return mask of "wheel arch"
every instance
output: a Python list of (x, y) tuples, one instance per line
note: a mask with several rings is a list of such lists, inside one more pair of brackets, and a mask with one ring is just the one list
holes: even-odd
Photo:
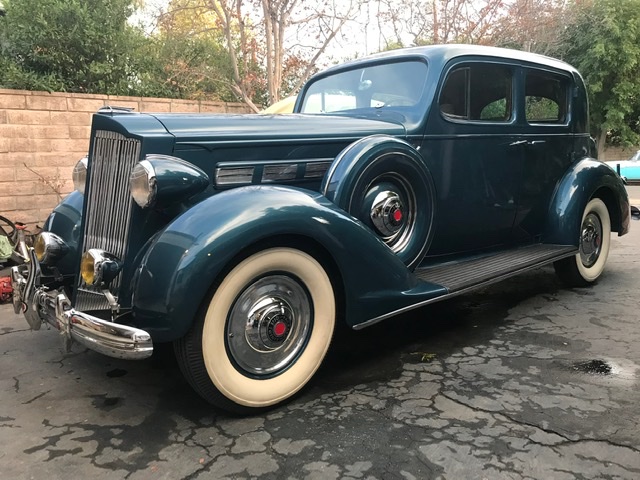
[(545, 231), (543, 238), (546, 243), (570, 245), (578, 245), (580, 225), (584, 208), (592, 198), (599, 198), (606, 204), (612, 223), (612, 230), (617, 232), (619, 236), (626, 234), (629, 230), (630, 220), (630, 213), (628, 195), (621, 180), (609, 166), (597, 160), (590, 158), (584, 158), (575, 163), (571, 169), (567, 171), (558, 184), (549, 206)]
[(619, 233), (623, 230), (623, 222), (621, 209), (619, 208), (618, 201), (614, 192), (611, 188), (604, 186), (594, 192), (591, 198), (598, 198), (603, 201), (608, 210), (611, 222), (611, 231)]
[(336, 321), (344, 320), (346, 295), (342, 271), (327, 247), (313, 237), (300, 233), (283, 233), (257, 239), (235, 254), (213, 280), (207, 293), (207, 297), (212, 295), (220, 281), (238, 264), (255, 253), (266, 249), (278, 247), (286, 247), (298, 249), (314, 257), (325, 269), (334, 287), (334, 292), (336, 299)]
[[(193, 323), (199, 307), (215, 283), (228, 269), (255, 250), (271, 245), (293, 246), (318, 255), (336, 288), (337, 307), (351, 325), (377, 315), (387, 306), (378, 292), (408, 291), (415, 287), (415, 279), (393, 252), (364, 226), (317, 193), (295, 188), (268, 186), (232, 189), (207, 199), (177, 218), (151, 240), (140, 260), (132, 283), (134, 316), (136, 325), (150, 332), (155, 342), (172, 341), (184, 335)], [(358, 299), (371, 298), (370, 304), (362, 305)], [(400, 294), (399, 301), (406, 300)]]

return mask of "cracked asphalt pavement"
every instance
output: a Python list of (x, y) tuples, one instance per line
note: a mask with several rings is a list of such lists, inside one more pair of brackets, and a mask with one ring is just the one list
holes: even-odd
[(565, 289), (549, 267), (537, 270), (478, 291), (398, 317), (340, 339), (311, 385), (290, 403), (265, 414), (246, 418), (232, 417), (214, 410), (189, 389), (167, 351), (139, 363), (115, 360), (75, 346), (71, 354), (64, 354), (56, 331), (29, 332), (26, 322), (6, 304), (0, 307), (0, 477), (10, 479), (242, 479), (640, 479), (640, 260), (640, 222), (634, 219), (630, 235), (613, 238), (608, 266), (599, 283), (587, 289)]

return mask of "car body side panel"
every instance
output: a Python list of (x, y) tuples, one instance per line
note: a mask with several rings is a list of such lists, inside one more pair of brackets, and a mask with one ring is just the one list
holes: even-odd
[(344, 286), (346, 318), (350, 326), (417, 302), (447, 293), (443, 287), (418, 281), (386, 246), (362, 224), (339, 209), (319, 194), (301, 189), (271, 186), (251, 186), (230, 190), (208, 198), (168, 225), (160, 234), (153, 238), (140, 262), (133, 286), (133, 303), (136, 326), (150, 332), (155, 341), (170, 341), (185, 334), (211, 287), (225, 270), (241, 259), (238, 255), (257, 242), (284, 236), (299, 236), (323, 246), (337, 266)]

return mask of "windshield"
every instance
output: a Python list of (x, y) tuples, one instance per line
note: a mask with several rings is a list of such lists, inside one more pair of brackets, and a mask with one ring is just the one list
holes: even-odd
[(384, 110), (396, 111), (406, 115), (419, 111), (418, 107), (424, 88), (427, 71), (427, 65), (421, 61), (411, 60), (363, 67), (347, 71), (343, 71), (317, 80), (305, 90), (300, 113), (347, 113), (365, 109), (365, 111)]

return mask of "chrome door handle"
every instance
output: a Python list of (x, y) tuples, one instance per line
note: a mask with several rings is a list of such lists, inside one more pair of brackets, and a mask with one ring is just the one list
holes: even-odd
[(547, 142), (544, 140), (519, 140), (511, 143), (508, 145), (511, 147), (523, 145), (529, 146), (533, 146), (545, 144)]

